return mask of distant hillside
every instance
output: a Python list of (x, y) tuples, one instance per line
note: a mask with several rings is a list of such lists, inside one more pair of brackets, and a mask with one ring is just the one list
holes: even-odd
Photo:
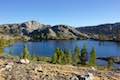
[(66, 25), (55, 25), (55, 26), (40, 24), (39, 22), (35, 21), (29, 21), (27, 22), (26, 22), (18, 24), (6, 24), (0, 25), (0, 34), (3, 35), (7, 35), (12, 36), (10, 35), (15, 36), (25, 36), (23, 35), (30, 37), (31, 40), (35, 40), (48, 39), (85, 39), (89, 37), (87, 35), (82, 33), (78, 31), (74, 28)]
[(97, 34), (102, 34), (100, 33), (107, 35), (114, 35), (115, 34), (116, 35), (119, 31), (120, 33), (120, 23), (117, 23), (113, 24), (104, 24), (96, 26), (91, 26), (83, 27), (75, 28), (81, 32), (89, 34), (89, 33), (92, 34), (90, 33)]
[(81, 32), (89, 35), (90, 36), (95, 38), (96, 35), (98, 39), (98, 37), (103, 37), (105, 39), (106, 38), (108, 40), (118, 40), (116, 41), (120, 40), (120, 23), (115, 23), (113, 24), (105, 24), (94, 26), (92, 26), (80, 27), (76, 28), (76, 29)]

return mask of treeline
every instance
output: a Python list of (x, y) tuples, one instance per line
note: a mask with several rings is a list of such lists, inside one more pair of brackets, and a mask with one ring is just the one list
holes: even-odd
[[(88, 54), (86, 46), (82, 46), (84, 47), (80, 50), (80, 48), (78, 47), (75, 48), (73, 53), (68, 50), (67, 49), (63, 50), (59, 48), (56, 48), (54, 55), (51, 57), (51, 59), (45, 61), (48, 61), (54, 64), (68, 64), (79, 65), (77, 64), (85, 65), (90, 64), (88, 65), (95, 66), (96, 64), (96, 53), (95, 48), (92, 49), (90, 53), (90, 57), (89, 59)], [(29, 51), (27, 47), (27, 45), (25, 45), (24, 48), (23, 53), (20, 58), (25, 59), (33, 60), (38, 61), (42, 60), (41, 59), (41, 57), (30, 55)]]
[(73, 53), (72, 53), (68, 50), (63, 50), (59, 48), (57, 48), (53, 56), (52, 55), (52, 59), (51, 62), (55, 64), (69, 64), (78, 65), (79, 64), (84, 65), (88, 64), (92, 66), (96, 66), (96, 53), (95, 48), (92, 49), (90, 53), (90, 59), (88, 56), (89, 54), (88, 54), (86, 46), (82, 46), (84, 47), (80, 50), (81, 49), (77, 47), (75, 48)]
[[(62, 65), (66, 64), (79, 65), (95, 66), (96, 66), (96, 51), (94, 47), (92, 49), (90, 53), (87, 52), (87, 47), (84, 45), (82, 49), (80, 51), (80, 48), (78, 47), (75, 48), (73, 53), (68, 50), (64, 49), (66, 50), (59, 49), (61, 48), (56, 48), (54, 55), (50, 58), (51, 57), (43, 57), (31, 55), (27, 46), (28, 45), (24, 45), (24, 49), (22, 55), (21, 54), (20, 59), (27, 59), (31, 61), (42, 61), (51, 63), (56, 64), (64, 64)], [(107, 68), (112, 69), (113, 64), (113, 60), (111, 57), (108, 61), (108, 63)], [(89, 55), (91, 56), (88, 56)]]

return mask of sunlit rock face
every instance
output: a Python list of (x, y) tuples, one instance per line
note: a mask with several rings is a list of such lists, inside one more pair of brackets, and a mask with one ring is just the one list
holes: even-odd
[(8, 24), (0, 25), (0, 34), (11, 35), (20, 35), (25, 36), (23, 35), (31, 37), (31, 39), (39, 39), (37, 40), (42, 39), (81, 39), (88, 38), (88, 37), (87, 35), (82, 33), (78, 31), (73, 27), (66, 25), (55, 25), (55, 26), (40, 24), (39, 22), (35, 21), (26, 21), (28, 22), (24, 22), (19, 24)]
[(25, 22), (20, 25), (21, 27), (26, 29), (30, 32), (32, 32), (33, 30), (40, 29), (48, 27), (44, 25), (39, 23), (40, 22), (34, 21), (27, 21), (29, 22)]
[(56, 26), (47, 27), (43, 29), (39, 29), (35, 30), (34, 31), (30, 33), (30, 37), (31, 36), (38, 39), (38, 38), (49, 39), (66, 39), (64, 40), (71, 39), (76, 39), (81, 38), (79, 39), (86, 38), (88, 37), (84, 34), (78, 31), (74, 28), (66, 25), (54, 25)]

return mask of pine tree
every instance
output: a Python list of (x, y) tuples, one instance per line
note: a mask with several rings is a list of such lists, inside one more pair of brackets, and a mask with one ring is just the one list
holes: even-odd
[(81, 63), (82, 65), (86, 65), (87, 57), (88, 53), (87, 55), (87, 50), (85, 45), (84, 45), (81, 51), (81, 55), (80, 60), (81, 58)]
[(80, 48), (78, 47), (76, 47), (74, 51), (73, 57), (73, 61), (74, 63), (72, 64), (79, 64), (80, 62)]
[(56, 50), (57, 56), (57, 63), (62, 64), (60, 63), (64, 63), (62, 61), (64, 54), (61, 49), (57, 48), (57, 52)]
[(72, 57), (69, 51), (68, 50), (64, 50), (64, 57), (63, 61), (64, 59), (64, 64), (71, 64), (72, 62)]
[(72, 56), (70, 52), (67, 54), (68, 64), (71, 64), (72, 62)]
[(57, 64), (55, 63), (62, 64), (64, 63), (63, 57), (64, 59), (64, 54), (62, 50), (58, 48), (57, 48), (52, 58), (52, 63), (53, 63)]
[(57, 62), (57, 54), (55, 53), (52, 57), (52, 61), (50, 61), (54, 64), (58, 63)]
[(25, 46), (24, 44), (24, 48), (22, 58), (25, 59), (29, 59), (30, 56), (29, 51), (26, 44)]
[(90, 54), (90, 58), (89, 63), (91, 66), (95, 66), (96, 64), (96, 53), (95, 48), (93, 48)]

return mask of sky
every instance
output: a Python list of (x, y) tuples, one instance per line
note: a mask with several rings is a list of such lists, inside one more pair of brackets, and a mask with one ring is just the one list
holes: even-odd
[(88, 26), (102, 24), (107, 23), (111, 23), (120, 22), (120, 0), (0, 0), (0, 24), (11, 23), (20, 23), (31, 20), (34, 20), (44, 24), (56, 25), (57, 24), (64, 24), (73, 26), (77, 27), (82, 26)]

